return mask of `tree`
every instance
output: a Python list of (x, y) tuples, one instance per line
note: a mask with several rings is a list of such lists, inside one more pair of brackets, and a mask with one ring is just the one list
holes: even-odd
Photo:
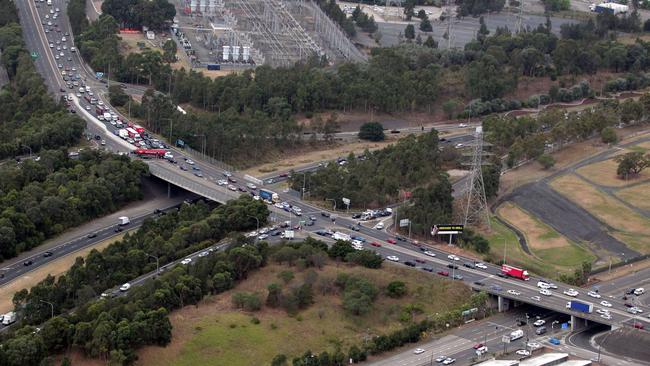
[(393, 281), (388, 284), (388, 285), (386, 289), (386, 293), (389, 297), (396, 298), (400, 298), (407, 294), (407, 288), (405, 283), (401, 281)]
[(542, 164), (543, 169), (547, 170), (554, 166), (555, 164), (555, 159), (550, 155), (546, 154), (542, 154), (537, 158), (538, 164), (539, 162), (541, 166)]
[(176, 42), (170, 39), (170, 40), (165, 41), (163, 45), (163, 60), (168, 63), (172, 63), (176, 61), (176, 57), (177, 47)]
[(384, 141), (385, 137), (383, 130), (384, 129), (381, 123), (377, 122), (367, 122), (362, 125), (358, 134), (358, 136), (360, 139), (372, 141)]
[(130, 98), (119, 85), (111, 85), (109, 88), (109, 95), (110, 103), (115, 106), (123, 106), (128, 103)]
[(601, 137), (601, 141), (604, 143), (611, 144), (615, 143), (618, 141), (618, 137), (616, 133), (615, 129), (614, 129), (610, 127), (606, 127), (602, 129), (600, 133)]
[(345, 292), (343, 299), (343, 308), (351, 314), (359, 316), (364, 315), (368, 313), (372, 310), (372, 305), (373, 301), (369, 296), (362, 292), (358, 290), (352, 290), (354, 291)]
[(383, 260), (382, 256), (370, 250), (364, 250), (358, 251), (354, 251), (346, 255), (345, 261), (354, 263), (369, 268), (376, 269), (381, 267)]
[(438, 43), (434, 40), (432, 36), (429, 35), (423, 44), (425, 47), (432, 48), (438, 48)]
[(268, 293), (266, 301), (266, 305), (273, 308), (277, 307), (281, 305), (282, 297), (282, 290), (278, 284), (272, 283), (267, 287)]
[(293, 272), (288, 270), (283, 270), (285, 271), (282, 271), (277, 275), (279, 279), (280, 279), (286, 284), (287, 284), (294, 278), (294, 274)]
[(639, 174), (647, 167), (650, 165), (650, 155), (645, 155), (641, 152), (631, 152), (625, 154), (621, 156), (616, 157), (615, 159), (619, 164), (617, 170), (617, 175), (622, 178), (626, 180)]
[(423, 20), (424, 19), (428, 18), (425, 10), (424, 9), (420, 9), (417, 14), (417, 16), (418, 18)]
[(489, 34), (490, 32), (487, 27), (484, 20), (483, 16), (479, 17), (479, 22), (480, 26), (477, 35), (477, 40), (478, 40), (482, 43), (483, 43)]
[(404, 10), (403, 10), (405, 17), (407, 21), (410, 21), (413, 16), (415, 15), (414, 11), (416, 3), (416, 1), (414, 0), (406, 0), (404, 3)]
[(415, 29), (413, 25), (412, 24), (408, 24), (405, 29), (404, 34), (405, 38), (409, 41), (412, 41), (415, 37)]
[(445, 114), (448, 119), (452, 119), (457, 112), (458, 110), (459, 104), (457, 100), (455, 99), (449, 99), (443, 103), (442, 107)]
[(355, 250), (350, 243), (341, 240), (337, 240), (330, 248), (328, 252), (329, 257), (335, 259), (344, 259), (350, 253), (354, 252)]
[(286, 355), (282, 354), (277, 354), (273, 359), (271, 365), (274, 366), (288, 366), (288, 360)]
[(419, 29), (424, 32), (432, 32), (433, 30), (432, 25), (429, 19), (427, 18), (425, 18), (421, 20), (420, 24)]

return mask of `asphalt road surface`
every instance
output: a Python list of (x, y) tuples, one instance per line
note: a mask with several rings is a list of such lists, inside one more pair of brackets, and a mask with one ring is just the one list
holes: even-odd
[[(459, 20), (455, 18), (452, 22), (452, 31), (451, 46), (454, 48), (463, 48), (468, 43), (474, 39), (479, 28), (479, 18), (467, 17)], [(399, 33), (403, 35), (406, 25), (399, 23), (387, 23), (379, 22), (377, 23), (382, 36), (380, 42), (381, 46), (393, 46), (399, 44)], [(517, 16), (507, 13), (486, 15), (484, 18), (487, 28), (493, 33), (497, 27), (507, 27), (512, 31), (514, 31)], [(430, 34), (438, 42), (440, 48), (446, 48), (447, 44), (447, 40), (443, 39), (443, 35), (447, 32), (447, 23), (436, 20), (432, 20), (433, 32), (429, 33), (419, 32), (419, 22), (413, 23), (416, 29), (421, 35), (423, 42)], [(547, 18), (534, 15), (524, 15), (522, 21), (523, 27), (534, 29), (540, 24), (544, 25)], [(551, 20), (553, 33), (559, 34), (561, 25), (575, 23), (578, 21), (569, 19), (552, 17)]]

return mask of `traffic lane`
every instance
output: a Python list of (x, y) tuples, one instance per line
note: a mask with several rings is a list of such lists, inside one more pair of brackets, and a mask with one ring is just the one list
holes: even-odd
[[(1, 269), (5, 277), (0, 279), (0, 286), (9, 283), (14, 279), (24, 275), (52, 261), (92, 245), (120, 234), (122, 232), (115, 232), (116, 224), (115, 224), (81, 236), (67, 242), (40, 252), (35, 254), (20, 261), (16, 261), (10, 264), (5, 266)], [(122, 228), (122, 230), (132, 230), (138, 228), (146, 219), (158, 215), (153, 213), (132, 217), (129, 225)], [(161, 208), (161, 211), (168, 211), (179, 206), (179, 204), (174, 204), (167, 207)], [(28, 261), (32, 261), (31, 265), (25, 266), (24, 263)], [(46, 253), (51, 253), (51, 255), (45, 256)], [(94, 234), (93, 238), (88, 236)]]

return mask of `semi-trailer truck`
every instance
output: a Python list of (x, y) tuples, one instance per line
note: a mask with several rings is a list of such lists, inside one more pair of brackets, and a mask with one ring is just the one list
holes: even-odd
[(572, 310), (581, 312), (586, 313), (592, 313), (593, 309), (593, 304), (573, 300), (567, 302), (566, 307), (567, 308)]
[(503, 273), (508, 276), (518, 278), (524, 280), (529, 280), (529, 275), (527, 271), (523, 269), (518, 268), (505, 264), (503, 264), (501, 269), (502, 273)]
[(611, 2), (602, 3), (597, 5), (591, 4), (590, 9), (597, 13), (609, 13), (614, 15), (627, 13), (630, 8), (626, 5)]
[(270, 202), (275, 203), (279, 201), (279, 197), (278, 194), (269, 190), (264, 189), (260, 189), (259, 192), (259, 196), (264, 200)]
[(332, 239), (336, 240), (347, 241), (351, 241), (351, 236), (347, 234), (340, 232), (336, 232), (332, 235)]

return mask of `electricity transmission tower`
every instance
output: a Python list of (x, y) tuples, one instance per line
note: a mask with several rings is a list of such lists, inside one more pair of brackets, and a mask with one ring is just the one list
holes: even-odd
[(520, 33), (521, 32), (523, 16), (523, 11), (524, 1), (522, 0), (520, 0), (518, 12), (515, 25), (515, 31), (516, 33)]
[(485, 144), (483, 140), (483, 133), (482, 126), (477, 126), (474, 135), (473, 151), (471, 155), (471, 163), (468, 163), (471, 167), (467, 182), (467, 199), (464, 218), (464, 225), (473, 224), (478, 223), (484, 219), (489, 229), (491, 229), (488, 208), (482, 171), (482, 167), (490, 164), (483, 161), (483, 157), (490, 154), (483, 151)]

